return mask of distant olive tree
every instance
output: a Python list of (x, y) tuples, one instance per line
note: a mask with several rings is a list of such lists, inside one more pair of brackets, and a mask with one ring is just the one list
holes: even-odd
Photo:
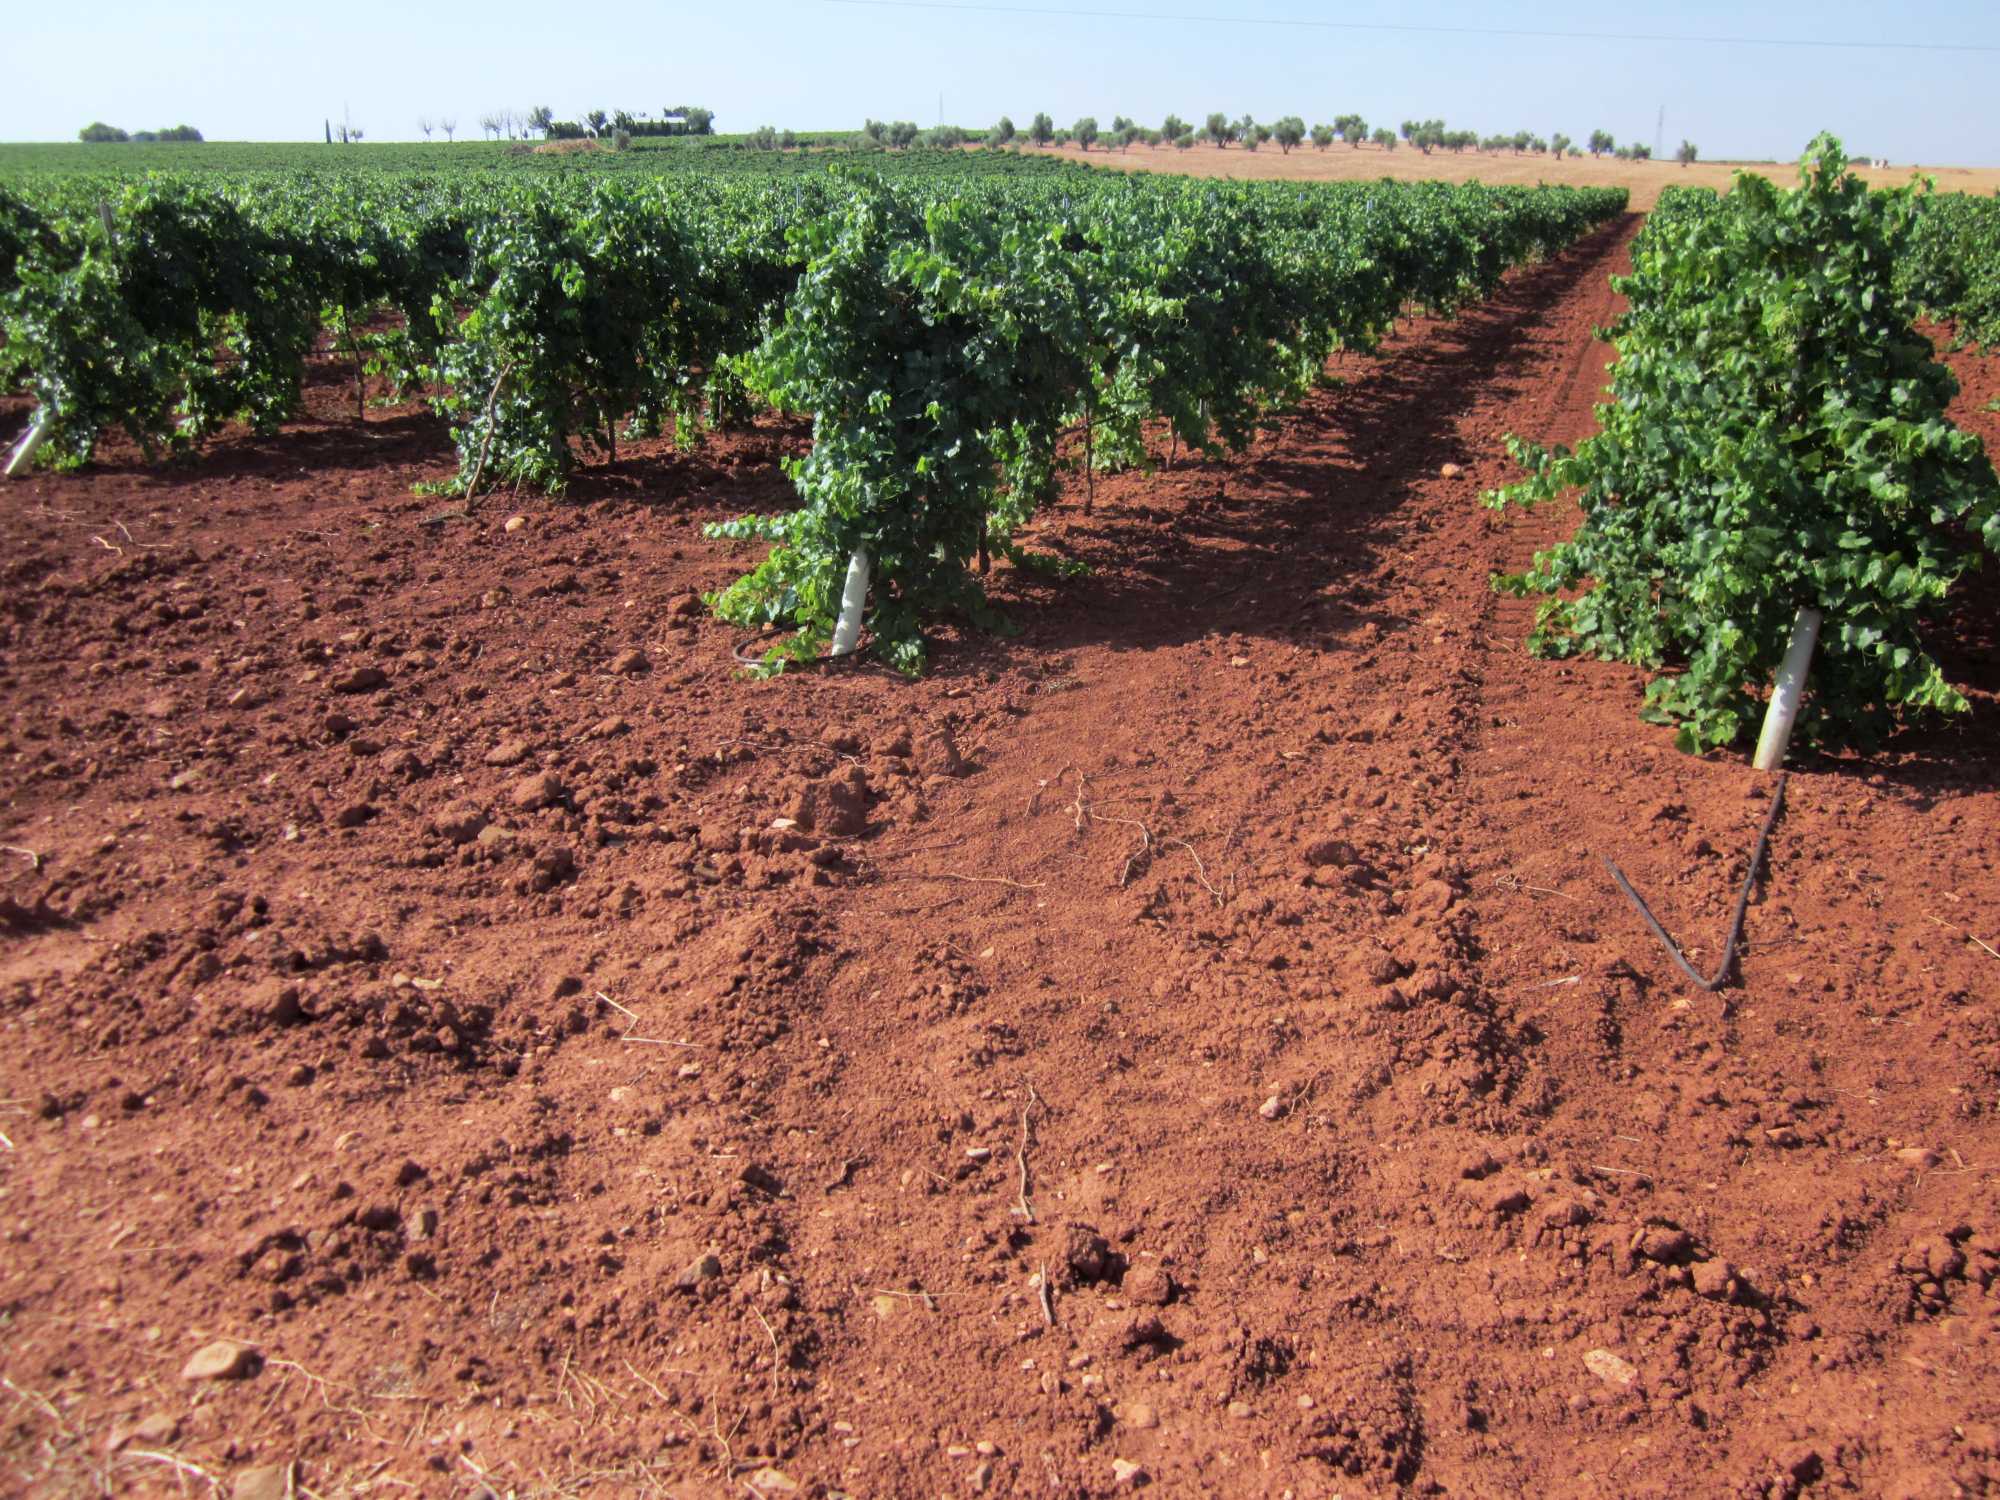
[(1345, 115), (1337, 116), (1334, 122), (1334, 129), (1339, 136), (1353, 148), (1357, 149), (1370, 138), (1368, 125), (1364, 117), (1357, 113), (1351, 113)]
[(1322, 151), (1328, 150), (1336, 137), (1335, 127), (1324, 124), (1316, 124), (1311, 128), (1310, 137), (1316, 148)]
[(915, 143), (920, 133), (919, 128), (913, 122), (907, 121), (892, 122), (888, 129), (888, 138), (891, 146), (898, 149), (906, 149)]
[(1426, 155), (1447, 144), (1444, 122), (1438, 119), (1422, 120), (1409, 120), (1403, 121), (1399, 130), (1404, 141), (1415, 146)]
[(1095, 117), (1086, 116), (1079, 119), (1071, 129), (1071, 134), (1078, 143), (1081, 149), (1086, 152), (1099, 137), (1099, 129)]
[(1014, 140), (1016, 132), (1015, 126), (1010, 117), (1003, 115), (988, 133), (988, 144), (998, 147), (1007, 145)]
[(1287, 154), (1304, 140), (1306, 135), (1306, 126), (1298, 115), (1283, 117), (1272, 126), (1270, 133), (1280, 146), (1282, 153)]
[(1600, 129), (1593, 130), (1588, 140), (1588, 148), (1593, 157), (1597, 157), (1606, 152), (1614, 152), (1616, 145), (1615, 138), (1609, 133)]
[(1029, 139), (1035, 146), (1048, 146), (1055, 137), (1055, 128), (1051, 117), (1045, 112), (1037, 112), (1032, 121), (1029, 132)]
[(1697, 161), (1699, 153), (1698, 148), (1693, 142), (1683, 139), (1676, 153), (1676, 159), (1683, 168)]
[(1397, 132), (1387, 127), (1382, 127), (1375, 130), (1372, 137), (1375, 144), (1383, 150), (1392, 152), (1398, 148), (1399, 138)]
[(554, 120), (552, 109), (544, 105), (531, 108), (526, 117), (526, 124), (529, 131), (546, 136)]
[(1226, 149), (1228, 143), (1233, 137), (1233, 129), (1226, 115), (1220, 112), (1210, 113), (1205, 122), (1202, 134), (1219, 149)]
[(88, 143), (120, 143), (128, 141), (130, 137), (127, 131), (100, 121), (89, 124), (79, 132), (79, 140)]
[(416, 123), (426, 142), (431, 141), (435, 128), (435, 124), (429, 116), (420, 116)]
[(1558, 132), (1551, 137), (1550, 146), (1555, 159), (1560, 160), (1571, 148), (1573, 144), (1570, 137), (1565, 134)]

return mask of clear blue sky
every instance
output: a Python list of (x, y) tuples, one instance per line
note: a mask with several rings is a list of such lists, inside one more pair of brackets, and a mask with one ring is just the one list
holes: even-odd
[[(1215, 108), (1268, 120), (1293, 112), (1311, 122), (1353, 110), (1380, 124), (1433, 115), (1484, 132), (1519, 129), (1651, 141), (1662, 104), (1667, 149), (1689, 136), (1707, 157), (1792, 157), (1818, 128), (1833, 128), (1855, 152), (1935, 165), (2000, 165), (2000, 51), (1911, 51), (1369, 32), (1241, 23), (1247, 19), (1971, 45), (2000, 49), (1997, 0), (1773, 0), (1761, 5), (1704, 0), (1634, 9), (1570, 0), (1424, 0), (1372, 7), (1274, 0), (1039, 0), (1045, 15), (885, 8), (810, 0), (634, 5), (513, 0), (447, 7), (362, 0), (295, 6), (260, 0), (102, 0), (97, 5), (23, 4), (5, 23), (14, 66), (0, 98), (0, 140), (65, 140), (94, 118), (135, 130), (189, 122), (214, 139), (312, 139), (345, 109), (371, 140), (414, 139), (419, 115), (457, 115), (463, 139), (491, 109), (545, 104), (572, 119), (593, 106), (654, 111), (685, 102), (716, 109), (719, 128), (856, 128), (866, 116), (936, 123), (941, 91), (945, 118), (969, 126), (1046, 110), (1061, 123), (1122, 113), (1153, 125), (1171, 111), (1196, 120)], [(1144, 13), (1148, 20), (1079, 16), (1079, 10)]]

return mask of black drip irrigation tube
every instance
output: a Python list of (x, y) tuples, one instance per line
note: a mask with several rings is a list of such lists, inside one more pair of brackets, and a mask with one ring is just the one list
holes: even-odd
[[(858, 668), (867, 661), (866, 653), (858, 648), (854, 651), (837, 655), (828, 655), (802, 660), (787, 658), (784, 670), (825, 670), (833, 668)], [(758, 667), (766, 664), (760, 650), (761, 645), (790, 633), (782, 627), (771, 627), (749, 641), (732, 647), (732, 657), (738, 664), (748, 667)]]
[(1608, 857), (1600, 857), (1613, 879), (1681, 971), (1700, 989), (1711, 993), (1721, 989), (1730, 978), (1735, 962), (1750, 899), (1766, 855), (1769, 839), (1783, 805), (1787, 773), (1780, 773), (1774, 795), (1756, 842), (1719, 965), (1713, 978), (1705, 978), (1696, 971), (1616, 864)]

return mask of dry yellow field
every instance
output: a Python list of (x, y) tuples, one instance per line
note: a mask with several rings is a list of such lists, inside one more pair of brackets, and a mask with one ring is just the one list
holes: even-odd
[[(1630, 188), (1634, 210), (1650, 210), (1662, 189), (1675, 183), (1727, 188), (1739, 167), (1790, 184), (1796, 176), (1794, 164), (1702, 162), (1684, 168), (1671, 161), (1626, 162), (1614, 158), (1568, 157), (1558, 161), (1547, 156), (1438, 151), (1428, 155), (1406, 146), (1388, 152), (1372, 145), (1357, 148), (1338, 143), (1323, 152), (1307, 145), (1285, 154), (1272, 142), (1255, 151), (1200, 145), (1187, 149), (1135, 145), (1126, 150), (1097, 148), (1086, 155), (1073, 147), (1048, 148), (1048, 153), (1087, 161), (1100, 167), (1240, 178), (1323, 181), (1383, 178), (1528, 184), (1621, 185)], [(1934, 180), (1939, 191), (1989, 194), (2000, 188), (2000, 169), (1898, 165), (1887, 169), (1857, 168), (1863, 178), (1876, 185), (1898, 185), (1918, 171)]]

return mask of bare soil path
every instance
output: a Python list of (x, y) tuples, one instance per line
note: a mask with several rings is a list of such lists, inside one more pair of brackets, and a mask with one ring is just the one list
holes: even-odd
[[(1978, 701), (1972, 723), (1796, 773), (1736, 991), (1688, 994), (1596, 864), (1612, 852), (1691, 945), (1718, 941), (1769, 786), (1733, 760), (1689, 761), (1635, 717), (1637, 673), (1525, 657), (1526, 612), (1486, 582), (1562, 532), (1566, 516), (1492, 517), (1475, 498), (1508, 476), (1502, 434), (1570, 442), (1590, 431), (1629, 220), (1539, 268), (1452, 324), (1418, 320), (1234, 461), (1100, 479), (1096, 512), (1054, 511), (1036, 541), (1094, 566), (1091, 578), (999, 577), (1018, 638), (947, 634), (921, 683), (863, 671), (749, 684), (728, 675), (730, 635), (686, 602), (743, 566), (697, 523), (780, 501), (796, 427), (770, 424), (686, 459), (645, 447), (565, 501), (435, 526), (407, 486), (450, 467), (437, 430), (407, 412), (354, 429), (332, 374), (307, 423), (268, 444), (236, 439), (180, 473), (123, 466), (9, 487), (1, 520), (5, 793), (0, 880), (0, 1312), (7, 1486), (37, 1495), (201, 1491), (332, 1494), (1114, 1494), (1736, 1494), (1976, 1492), (1996, 1479), (1996, 975), (1996, 711), (1990, 589), (1941, 626)], [(216, 1340), (251, 1350), (221, 1379), (183, 1373)]]

